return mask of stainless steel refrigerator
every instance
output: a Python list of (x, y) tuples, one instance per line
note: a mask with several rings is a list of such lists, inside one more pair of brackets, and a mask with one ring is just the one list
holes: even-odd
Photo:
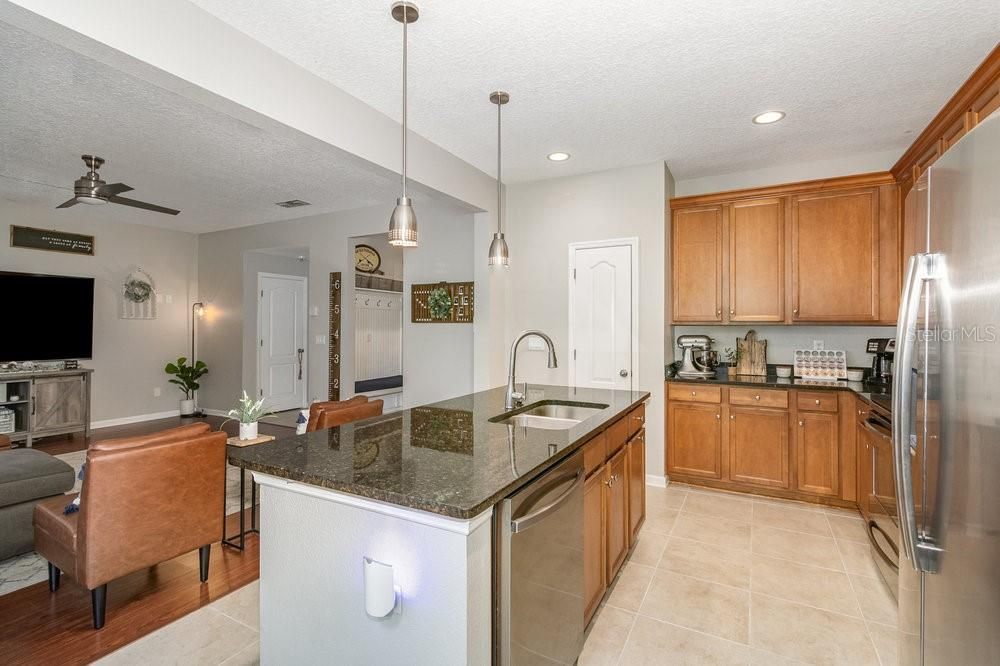
[(1000, 340), (1000, 116), (982, 122), (929, 168), (907, 197), (907, 212), (917, 220), (918, 252), (909, 259), (900, 306), (893, 383), (893, 443), (901, 545), (899, 587), (899, 664), (994, 664), (1000, 662)]

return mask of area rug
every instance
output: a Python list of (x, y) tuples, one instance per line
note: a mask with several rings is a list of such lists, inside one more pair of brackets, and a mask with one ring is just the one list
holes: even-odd
[[(33, 584), (47, 580), (47, 562), (36, 553), (32, 551), (0, 562), (0, 596)], [(227, 464), (226, 495), (226, 515), (239, 511), (239, 468)], [(86, 450), (54, 456), (73, 467), (79, 477), (79, 471), (85, 461)], [(247, 472), (246, 484), (247, 502), (249, 504), (250, 484), (250, 473)], [(82, 482), (78, 477), (73, 492), (79, 492)]]

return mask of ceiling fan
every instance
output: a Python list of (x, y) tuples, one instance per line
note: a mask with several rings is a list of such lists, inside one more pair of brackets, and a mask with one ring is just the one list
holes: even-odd
[(108, 184), (99, 177), (98, 170), (105, 161), (104, 159), (93, 155), (81, 155), (89, 171), (74, 183), (75, 196), (69, 200), (61, 204), (56, 208), (67, 208), (80, 203), (94, 205), (109, 203), (119, 204), (171, 215), (176, 215), (181, 211), (119, 196), (119, 194), (133, 190), (133, 188), (123, 183)]

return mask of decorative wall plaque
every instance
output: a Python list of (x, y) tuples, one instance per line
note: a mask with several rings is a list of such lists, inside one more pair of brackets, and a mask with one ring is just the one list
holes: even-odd
[[(461, 282), (455, 283), (442, 282), (426, 284), (414, 284), (411, 288), (411, 323), (472, 323), (474, 319), (475, 304), (474, 291), (474, 282)], [(442, 316), (443, 309), (435, 308), (435, 302), (440, 302), (441, 289), (445, 292), (451, 302), (450, 310)]]
[(10, 225), (10, 246), (14, 247), (92, 256), (94, 255), (95, 240), (94, 236), (44, 229)]

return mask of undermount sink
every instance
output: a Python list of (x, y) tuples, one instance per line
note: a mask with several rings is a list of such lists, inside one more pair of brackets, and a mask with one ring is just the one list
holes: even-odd
[(508, 413), (491, 418), (490, 422), (506, 424), (529, 428), (557, 430), (568, 429), (590, 418), (608, 407), (608, 405), (592, 403), (575, 403), (556, 401), (546, 401), (530, 405)]

